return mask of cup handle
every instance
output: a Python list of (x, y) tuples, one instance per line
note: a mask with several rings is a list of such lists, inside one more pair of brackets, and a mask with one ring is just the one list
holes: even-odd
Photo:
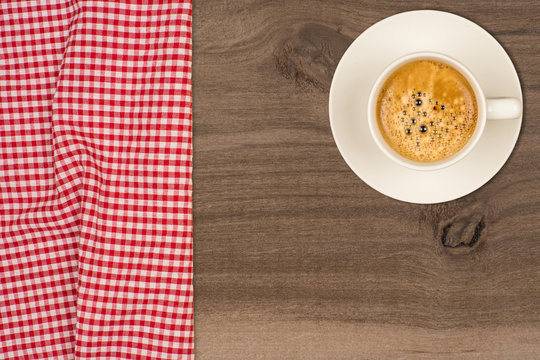
[(512, 119), (519, 118), (517, 117), (521, 116), (522, 109), (520, 100), (515, 98), (490, 98), (486, 99), (487, 107), (487, 119), (493, 120)]

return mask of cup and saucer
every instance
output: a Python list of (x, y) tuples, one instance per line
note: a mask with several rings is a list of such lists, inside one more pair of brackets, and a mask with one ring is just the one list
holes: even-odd
[[(329, 110), (332, 132), (338, 148), (349, 167), (366, 183), (374, 189), (392, 198), (406, 202), (425, 204), (445, 202), (465, 196), (487, 183), (504, 165), (514, 148), (521, 128), (523, 100), (518, 75), (508, 55), (499, 43), (486, 31), (471, 21), (456, 15), (439, 11), (421, 10), (402, 13), (387, 18), (373, 25), (360, 35), (349, 47), (340, 61), (334, 75), (330, 91)], [(408, 159), (393, 151), (383, 139), (378, 128), (374, 109), (381, 86), (392, 72), (408, 62), (425, 59), (443, 62), (457, 69), (471, 85), (478, 101), (478, 118), (475, 131), (465, 146), (452, 156), (436, 162), (419, 162)]]

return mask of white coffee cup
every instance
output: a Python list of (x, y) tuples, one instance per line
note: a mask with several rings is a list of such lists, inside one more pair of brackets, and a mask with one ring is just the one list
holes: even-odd
[[(371, 134), (375, 142), (384, 154), (397, 163), (408, 168), (416, 170), (437, 170), (451, 165), (462, 159), (473, 150), (482, 135), (487, 120), (515, 119), (520, 117), (522, 107), (519, 99), (511, 98), (486, 98), (477, 80), (465, 66), (456, 60), (448, 56), (433, 52), (417, 52), (399, 58), (386, 67), (376, 80), (370, 94), (368, 101), (368, 121)], [(445, 63), (452, 66), (462, 74), (470, 84), (476, 96), (478, 109), (478, 115), (476, 128), (470, 139), (464, 147), (450, 157), (438, 161), (430, 162), (421, 162), (408, 159), (400, 155), (389, 146), (384, 139), (381, 133), (377, 122), (376, 107), (379, 94), (382, 86), (389, 76), (400, 67), (407, 63), (418, 60), (433, 60)]]

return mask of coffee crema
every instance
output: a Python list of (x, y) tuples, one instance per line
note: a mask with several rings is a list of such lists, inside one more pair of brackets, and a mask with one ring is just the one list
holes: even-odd
[(400, 155), (411, 160), (422, 162), (429, 162), (441, 160), (451, 156), (463, 148), (467, 143), (475, 131), (478, 115), (477, 99), (471, 86), (464, 76), (456, 69), (445, 63), (432, 60), (417, 60), (401, 66), (390, 75), (381, 88), (378, 98), (376, 109), (377, 122), (381, 133), (387, 144)]

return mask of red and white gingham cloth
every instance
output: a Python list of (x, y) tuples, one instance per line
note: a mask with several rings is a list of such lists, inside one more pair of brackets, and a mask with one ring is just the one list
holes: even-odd
[(191, 1), (174, 0), (164, 1), (89, 1), (83, 0), (11, 1), (1, 0), (0, 7), (0, 335), (0, 359), (193, 359), (192, 220), (191, 176), (192, 168), (191, 116)]

